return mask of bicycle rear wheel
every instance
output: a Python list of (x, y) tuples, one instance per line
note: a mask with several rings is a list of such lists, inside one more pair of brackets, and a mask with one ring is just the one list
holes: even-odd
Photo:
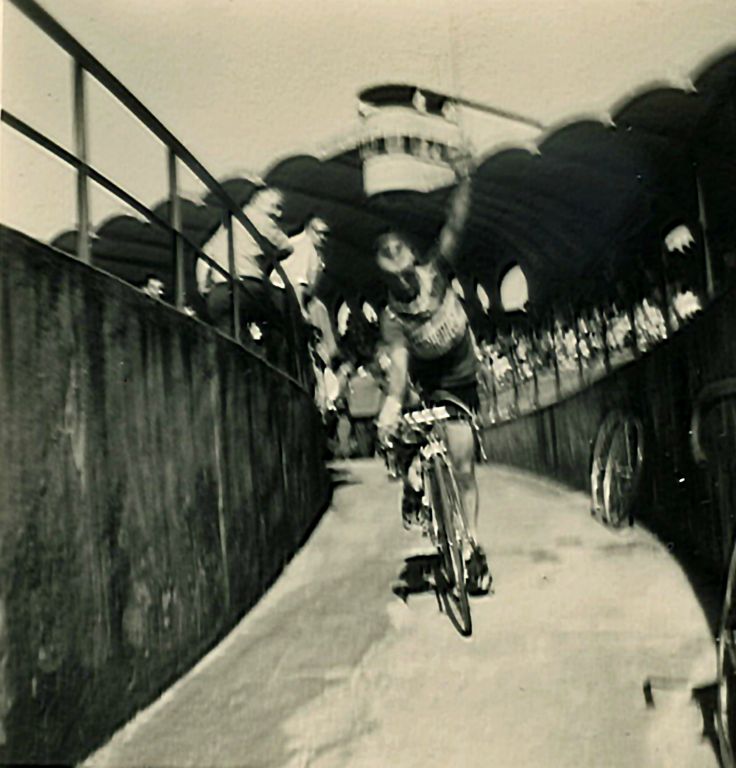
[(633, 524), (633, 512), (639, 489), (644, 459), (643, 427), (639, 419), (629, 416), (624, 416), (614, 430), (605, 464), (603, 480), (604, 521), (616, 528), (621, 527), (626, 520)]
[(716, 728), (719, 741), (721, 760), (724, 768), (733, 768), (736, 764), (736, 548), (733, 549), (729, 566), (726, 589), (717, 640), (717, 681), (718, 693), (716, 719)]
[(432, 466), (432, 494), (433, 510), (437, 526), (437, 544), (441, 554), (440, 560), (437, 566), (436, 579), (445, 610), (452, 623), (462, 636), (470, 636), (472, 632), (472, 622), (466, 582), (466, 571), (463, 553), (464, 545), (467, 535), (462, 514), (462, 502), (454, 475), (451, 467), (443, 457), (435, 457)]

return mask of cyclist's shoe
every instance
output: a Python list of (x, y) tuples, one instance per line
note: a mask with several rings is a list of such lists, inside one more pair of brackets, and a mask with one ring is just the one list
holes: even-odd
[(409, 486), (405, 485), (403, 489), (401, 504), (401, 510), (404, 529), (409, 530), (414, 526), (421, 523), (422, 493), (413, 489)]
[(468, 593), (472, 596), (479, 596), (488, 594), (491, 588), (492, 578), (487, 562), (486, 554), (481, 547), (476, 545), (470, 556), (466, 561), (467, 577), (467, 587)]

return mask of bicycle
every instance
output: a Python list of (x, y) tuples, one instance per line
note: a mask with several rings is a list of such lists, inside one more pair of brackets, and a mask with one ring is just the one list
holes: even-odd
[(447, 407), (443, 405), (403, 413), (395, 441), (386, 446), (386, 461), (390, 472), (407, 471), (418, 458), (421, 482), (422, 514), (426, 530), (438, 553), (434, 566), (435, 588), (439, 594), (444, 611), (460, 634), (468, 638), (472, 632), (472, 622), (468, 592), (468, 569), (463, 553), (476, 547), (467, 530), (462, 499), (449, 456), (444, 424), (452, 417)]

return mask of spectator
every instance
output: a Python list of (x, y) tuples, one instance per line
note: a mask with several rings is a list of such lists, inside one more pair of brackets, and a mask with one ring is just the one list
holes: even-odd
[[(313, 216), (307, 222), (302, 232), (290, 238), (290, 243), (293, 249), (292, 254), (282, 262), (282, 268), (294, 290), (303, 314), (307, 315), (306, 305), (308, 296), (312, 294), (316, 282), (320, 273), (324, 267), (324, 248), (330, 232), (329, 227), (325, 221), (321, 218)], [(281, 289), (285, 288), (284, 282), (278, 273), (272, 273), (271, 278), (272, 284)]]
[[(148, 296), (154, 299), (163, 300), (165, 289), (165, 284), (156, 273), (151, 273), (146, 276), (145, 283), (141, 286), (141, 291)], [(181, 312), (188, 317), (196, 317), (196, 312), (192, 307), (188, 306), (181, 307)]]
[[(240, 326), (244, 333), (251, 323), (267, 323), (268, 332), (284, 336), (284, 317), (275, 302), (268, 279), (275, 261), (285, 259), (292, 251), (292, 245), (278, 225), (282, 216), (283, 194), (277, 189), (262, 185), (243, 208), (244, 213), (260, 235), (257, 239), (233, 219), (234, 266), (240, 300)], [(229, 334), (231, 327), (231, 289), (226, 277), (200, 258), (196, 267), (198, 289), (206, 302), (210, 319), (221, 330)], [(228, 234), (226, 226), (221, 226), (203, 249), (216, 263), (228, 271)]]
[(330, 366), (338, 353), (338, 349), (328, 311), (323, 302), (315, 296), (306, 296), (306, 312), (309, 324), (316, 329), (314, 345), (314, 351), (324, 366)]
[(630, 317), (626, 313), (617, 311), (614, 305), (614, 313), (609, 324), (610, 342), (610, 347), (618, 352), (622, 352), (631, 344), (632, 328)]
[(674, 327), (679, 327), (702, 309), (702, 304), (698, 296), (688, 286), (682, 285), (678, 287), (672, 300), (671, 313), (671, 321)]
[(635, 311), (635, 316), (639, 336), (643, 342), (643, 348), (647, 348), (665, 339), (667, 335), (663, 314), (656, 302), (645, 297)]
[[(293, 249), (292, 254), (282, 262), (281, 266), (293, 290), (302, 316), (309, 326), (317, 330), (305, 338), (305, 344), (310, 342), (314, 353), (316, 353), (321, 365), (329, 365), (336, 352), (336, 346), (332, 329), (327, 310), (322, 302), (314, 296), (314, 289), (318, 279), (324, 268), (324, 249), (329, 233), (329, 226), (321, 217), (311, 216), (307, 221), (302, 232), (289, 239)], [(279, 273), (273, 272), (269, 278), (274, 288), (280, 310), (285, 317), (292, 309), (293, 299), (286, 290), (284, 281)]]
[(146, 276), (144, 284), (141, 287), (142, 292), (151, 298), (161, 300), (164, 294), (165, 284), (158, 275), (154, 273), (151, 273)]

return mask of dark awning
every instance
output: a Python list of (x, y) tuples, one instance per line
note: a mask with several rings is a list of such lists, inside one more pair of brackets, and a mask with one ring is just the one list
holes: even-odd
[[(611, 123), (582, 119), (554, 128), (539, 138), (535, 148), (504, 149), (484, 159), (475, 172), (473, 206), (463, 248), (462, 268), (489, 288), (510, 263), (518, 263), (526, 273), (531, 297), (537, 305), (580, 298), (586, 290), (592, 297), (649, 258), (657, 259), (663, 233), (675, 223), (697, 219), (694, 167), (706, 169), (717, 182), (704, 196), (714, 212), (713, 235), (722, 237), (729, 210), (736, 204), (736, 54), (732, 51), (705, 64), (693, 77), (693, 87), (649, 86), (613, 107)], [(356, 149), (325, 160), (302, 154), (280, 161), (266, 175), (267, 183), (281, 188), (286, 194), (285, 230), (296, 233), (310, 214), (324, 215), (333, 230), (332, 249), (328, 257), (329, 293), (380, 298), (381, 288), (371, 254), (376, 236), (389, 227), (403, 227), (428, 242), (435, 237), (444, 219), (449, 188), (431, 193), (392, 192), (367, 199), (363, 191), (361, 163)], [(91, 253), (115, 273), (115, 264), (126, 263), (117, 273), (130, 279), (131, 265), (139, 264), (140, 277), (171, 261), (169, 236), (161, 229), (130, 216), (117, 216), (99, 225)], [(182, 200), (184, 230), (199, 246), (206, 242), (220, 222), (221, 208), (215, 196), (208, 195), (200, 202)], [(231, 178), (221, 183), (239, 206), (248, 200), (255, 186), (249, 178)], [(154, 211), (168, 219), (168, 203), (164, 201)]]

